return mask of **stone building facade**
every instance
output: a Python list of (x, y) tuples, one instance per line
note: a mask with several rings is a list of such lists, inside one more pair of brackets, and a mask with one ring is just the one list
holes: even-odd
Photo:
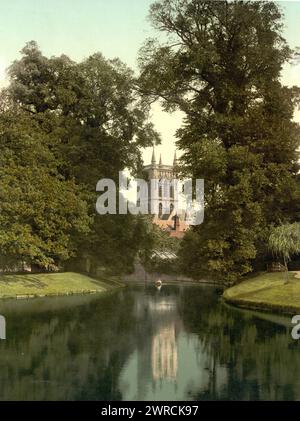
[(163, 164), (161, 154), (158, 164), (156, 158), (155, 149), (153, 149), (151, 164), (144, 166), (144, 170), (147, 174), (148, 182), (148, 212), (154, 215), (153, 222), (160, 226), (163, 229), (169, 232), (170, 236), (181, 237), (183, 236), (188, 227), (184, 220), (182, 220), (178, 214), (178, 193), (180, 188), (180, 183), (177, 179), (176, 174), (177, 157), (175, 152), (173, 161), (173, 165), (167, 165)]

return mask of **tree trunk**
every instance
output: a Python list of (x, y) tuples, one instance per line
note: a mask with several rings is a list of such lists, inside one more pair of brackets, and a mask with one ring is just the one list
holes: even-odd
[(283, 261), (284, 259), (284, 265), (286, 269), (286, 277), (285, 284), (289, 283), (288, 282), (288, 266), (286, 258), (284, 256)]

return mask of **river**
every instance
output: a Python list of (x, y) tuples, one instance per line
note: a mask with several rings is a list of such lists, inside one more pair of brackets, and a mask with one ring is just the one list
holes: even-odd
[(154, 286), (130, 286), (103, 296), (95, 295), (23, 300), (8, 300), (0, 302), (0, 314), (5, 315), (7, 326), (7, 340), (0, 340), (0, 400), (300, 400), (300, 343), (291, 338), (290, 318), (280, 317), (237, 309), (224, 304), (217, 288), (209, 286), (164, 285), (159, 292)]

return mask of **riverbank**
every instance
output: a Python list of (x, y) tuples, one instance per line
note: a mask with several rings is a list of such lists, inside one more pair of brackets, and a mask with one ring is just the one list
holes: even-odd
[(58, 296), (81, 294), (103, 293), (110, 290), (124, 286), (122, 283), (111, 279), (99, 280), (83, 274), (72, 272), (64, 272), (60, 273), (24, 274), (6, 274), (0, 276), (0, 298), (13, 298), (22, 299), (39, 297)]
[(297, 276), (297, 272), (288, 272), (288, 282), (287, 280), (286, 273), (279, 272), (281, 273), (261, 273), (244, 281), (239, 284), (227, 289), (223, 294), (224, 300), (228, 303), (244, 308), (285, 313), (290, 314), (299, 314), (300, 310), (300, 280)]

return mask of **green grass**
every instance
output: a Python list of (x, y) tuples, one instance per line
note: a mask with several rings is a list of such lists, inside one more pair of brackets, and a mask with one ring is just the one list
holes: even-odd
[(49, 296), (66, 295), (104, 292), (121, 285), (115, 281), (111, 282), (107, 281), (100, 281), (79, 273), (67, 272), (62, 273), (28, 274), (21, 275), (7, 274), (0, 276), (0, 298), (8, 298), (12, 297), (19, 298), (25, 298)]
[(300, 278), (295, 278), (296, 272), (288, 272), (288, 282), (286, 282), (286, 273), (262, 273), (242, 282), (241, 283), (226, 290), (223, 295), (225, 301), (239, 306), (258, 309), (279, 311), (293, 314), (300, 311)]

